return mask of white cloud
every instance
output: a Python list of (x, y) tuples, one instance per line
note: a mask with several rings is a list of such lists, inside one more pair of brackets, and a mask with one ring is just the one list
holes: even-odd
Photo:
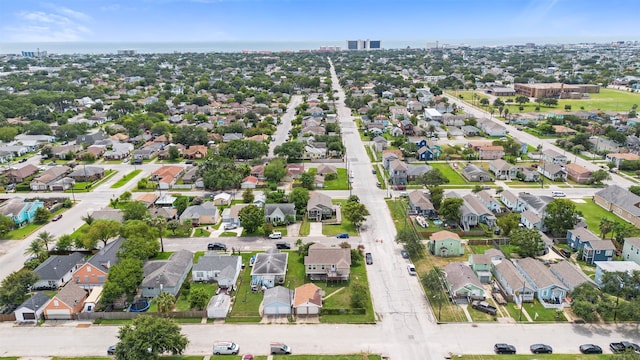
[(91, 19), (89, 15), (69, 8), (50, 4), (42, 4), (43, 9), (18, 12), (15, 17), (17, 21), (12, 24), (4, 27), (8, 40), (18, 42), (63, 42), (83, 40), (84, 36), (91, 33), (91, 29), (87, 26)]

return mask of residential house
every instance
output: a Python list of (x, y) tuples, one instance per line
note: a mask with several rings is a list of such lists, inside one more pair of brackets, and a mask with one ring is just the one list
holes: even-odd
[(101, 140), (103, 140), (107, 138), (104, 133), (100, 132), (97, 132), (92, 134), (88, 134), (78, 135), (76, 139), (76, 144), (83, 144), (92, 145)]
[[(463, 197), (464, 202), (461, 207), (461, 219), (460, 221), (462, 226), (465, 231), (469, 231), (470, 227), (476, 226), (479, 223), (484, 223), (491, 229), (496, 223), (496, 218), (492, 212), (485, 206), (472, 194), (468, 194)], [(459, 197), (454, 192), (450, 192), (446, 197)]]
[(556, 164), (559, 165), (566, 165), (568, 160), (566, 156), (552, 149), (545, 149), (542, 153), (542, 158), (543, 162)]
[(214, 205), (219, 206), (223, 206), (230, 205), (232, 197), (232, 195), (228, 193), (224, 192), (214, 195), (213, 200)]
[(596, 270), (594, 278), (596, 285), (601, 286), (603, 285), (603, 276), (607, 273), (626, 273), (632, 276), (634, 272), (640, 272), (640, 265), (632, 261), (597, 261), (593, 263), (596, 265)]
[(434, 169), (430, 166), (425, 164), (416, 165), (408, 164), (407, 167), (407, 182), (413, 181), (418, 179), (421, 176)]
[(436, 160), (441, 154), (441, 148), (438, 144), (433, 141), (429, 140), (422, 146), (418, 147), (417, 159), (423, 161)]
[(242, 267), (242, 258), (238, 256), (220, 255), (214, 252), (208, 252), (204, 255), (199, 257), (197, 262), (193, 264), (192, 273), (192, 281), (212, 282), (216, 282), (220, 288), (226, 289), (235, 287)]
[(265, 204), (264, 209), (265, 218), (265, 222), (275, 224), (290, 223), (296, 221), (296, 213), (295, 204), (291, 203), (282, 203), (280, 204)]
[(495, 146), (489, 146), (481, 147), (478, 152), (478, 158), (482, 160), (491, 160), (500, 159), (505, 156), (504, 148), (503, 146), (497, 145)]
[(30, 322), (37, 323), (41, 319), (47, 304), (51, 299), (44, 293), (40, 292), (36, 292), (14, 310), (14, 314), (17, 322)]
[(151, 217), (159, 217), (163, 218), (168, 221), (173, 220), (175, 220), (179, 217), (177, 215), (178, 209), (170, 207), (155, 207), (148, 210)]
[(500, 201), (504, 204), (506, 208), (513, 212), (522, 212), (524, 209), (524, 203), (521, 201), (519, 201), (519, 198), (509, 190), (503, 190), (500, 194)]
[(57, 289), (69, 281), (77, 268), (84, 263), (84, 255), (79, 252), (74, 252), (67, 255), (52, 255), (43, 262), (33, 271), (38, 276), (38, 280), (32, 285), (32, 289), (36, 290), (45, 289)]
[(186, 208), (180, 216), (180, 222), (190, 221), (192, 225), (196, 226), (205, 225), (210, 225), (217, 224), (220, 218), (219, 212), (217, 206), (212, 202), (208, 201), (203, 203), (199, 205), (192, 205)]
[(429, 198), (423, 191), (417, 190), (413, 190), (408, 195), (408, 203), (412, 211), (416, 214), (424, 216), (430, 218), (437, 217), (437, 212), (434, 207)]
[(393, 185), (407, 185), (407, 172), (408, 168), (406, 164), (399, 160), (393, 160), (389, 165), (389, 183)]
[(623, 260), (637, 262), (635, 263), (640, 264), (640, 238), (636, 237), (628, 237), (624, 239), (624, 243), (622, 253)]
[(411, 136), (415, 134), (415, 132), (414, 127), (412, 122), (408, 120), (404, 120), (400, 121), (400, 130), (401, 128), (403, 134), (409, 136)]
[(208, 153), (208, 147), (204, 145), (192, 145), (183, 151), (183, 157), (187, 159), (202, 159), (206, 157)]
[(320, 175), (325, 176), (328, 174), (336, 174), (337, 176), (337, 171), (335, 167), (330, 165), (322, 164), (320, 165), (319, 165), (317, 169), (316, 174)]
[(177, 181), (182, 173), (184, 172), (184, 168), (182, 166), (172, 165), (165, 165), (152, 172), (151, 181), (156, 181), (158, 184), (158, 189), (163, 190), (167, 190), (171, 188)]
[(257, 187), (259, 180), (257, 177), (249, 175), (242, 180), (241, 184), (241, 188), (244, 189), (254, 189)]
[(481, 134), (481, 130), (474, 126), (469, 125), (465, 125), (461, 127), (461, 129), (466, 137), (471, 137), (478, 136)]
[(460, 262), (452, 262), (443, 267), (444, 279), (445, 285), (452, 301), (457, 302), (469, 302), (472, 300), (484, 300), (486, 297), (486, 293), (482, 284), (470, 267)]
[(605, 159), (608, 162), (613, 162), (617, 168), (618, 167), (619, 167), (621, 162), (626, 161), (636, 161), (640, 160), (640, 155), (635, 154), (631, 153), (607, 153)]
[(294, 295), (294, 291), (282, 286), (276, 286), (271, 288), (267, 288), (264, 292), (264, 296), (262, 302), (262, 316), (275, 316), (290, 315), (292, 311), (292, 300)]
[(103, 156), (106, 150), (106, 146), (104, 145), (91, 145), (84, 150), (79, 152), (75, 155), (75, 159), (79, 160), (83, 160), (88, 158), (89, 156), (89, 159), (98, 159)]
[(350, 248), (335, 247), (331, 247), (318, 243), (313, 243), (308, 250), (308, 255), (304, 257), (305, 275), (312, 280), (349, 280), (351, 261)]
[(336, 211), (335, 207), (332, 202), (330, 196), (317, 192), (313, 192), (310, 197), (307, 203), (307, 216), (309, 220), (314, 221), (320, 221), (332, 218)]
[(177, 198), (170, 193), (164, 193), (156, 199), (155, 204), (156, 206), (163, 207), (172, 207)]
[(181, 250), (174, 253), (166, 260), (156, 260), (148, 261), (144, 264), (143, 271), (144, 277), (139, 287), (144, 298), (153, 298), (162, 293), (170, 293), (176, 297), (183, 283), (187, 277), (193, 265), (193, 253), (187, 250)]
[(255, 261), (251, 271), (251, 286), (259, 288), (263, 287), (268, 288), (283, 284), (285, 280), (288, 262), (288, 253), (284, 252), (280, 252), (274, 249), (270, 249), (265, 253), (260, 253), (256, 254)]
[(122, 210), (109, 208), (108, 207), (100, 210), (93, 211), (90, 216), (95, 220), (112, 220), (117, 221), (123, 223), (124, 221), (124, 214)]
[(87, 291), (74, 282), (68, 282), (46, 305), (44, 309), (44, 315), (46, 320), (71, 320), (75, 314), (80, 313), (83, 308), (84, 301), (87, 296)]
[(494, 122), (488, 119), (479, 119), (478, 122), (478, 127), (484, 132), (486, 136), (497, 137), (505, 137), (508, 132), (505, 127)]
[(577, 287), (585, 283), (589, 283), (593, 284), (593, 281), (582, 272), (579, 268), (568, 261), (563, 260), (559, 262), (551, 264), (550, 266), (550, 270), (567, 288), (569, 292), (573, 291)]
[(37, 177), (33, 179), (30, 183), (30, 187), (32, 191), (44, 191), (51, 190), (50, 185), (66, 176), (70, 169), (68, 166), (55, 166), (49, 168), (42, 173)]
[(99, 252), (94, 255), (84, 264), (77, 269), (73, 275), (74, 282), (84, 289), (90, 289), (97, 286), (102, 286), (106, 282), (108, 272), (111, 266), (116, 265), (120, 260), (117, 254), (125, 238), (119, 238), (105, 245)]
[(102, 286), (98, 286), (91, 289), (87, 298), (84, 300), (82, 313), (83, 312), (94, 312), (99, 303), (103, 291), (103, 287)]
[(193, 184), (197, 182), (199, 178), (199, 168), (196, 166), (187, 166), (186, 171), (182, 177), (182, 180), (183, 184)]
[(513, 180), (517, 178), (518, 169), (514, 166), (499, 158), (489, 162), (489, 170), (495, 175), (497, 180)]
[(486, 190), (482, 190), (477, 193), (476, 194), (477, 199), (488, 209), (495, 213), (500, 213), (501, 211), (501, 204)]
[(249, 175), (255, 177), (259, 179), (257, 180), (265, 180), (266, 178), (264, 175), (264, 173), (265, 165), (256, 165), (252, 167), (251, 167)]
[(491, 270), (493, 266), (493, 262), (491, 256), (488, 254), (470, 254), (468, 259), (469, 265), (482, 284), (489, 284), (491, 281)]
[(224, 223), (228, 223), (238, 225), (240, 225), (239, 212), (246, 206), (251, 205), (249, 204), (235, 204), (230, 207), (223, 210), (222, 217), (222, 222)]
[(380, 136), (375, 136), (372, 141), (373, 141), (373, 147), (375, 152), (381, 152), (387, 148), (388, 144), (387, 140), (384, 137)]
[(390, 164), (395, 160), (402, 160), (402, 152), (399, 150), (384, 150), (382, 153), (382, 158), (383, 166), (386, 170), (390, 170)]
[(548, 162), (543, 162), (537, 169), (540, 174), (553, 181), (566, 181), (567, 177), (567, 173), (564, 167), (566, 166)]
[(595, 193), (593, 199), (594, 202), (609, 211), (617, 215), (623, 219), (631, 223), (637, 227), (640, 227), (640, 197), (618, 185), (609, 185), (609, 186)]
[(105, 173), (104, 168), (95, 166), (87, 166), (83, 165), (82, 167), (79, 167), (74, 171), (67, 175), (67, 176), (75, 181), (80, 182), (92, 182), (100, 179), (104, 177)]
[(442, 121), (443, 119), (443, 114), (434, 108), (427, 108), (425, 109), (424, 110), (424, 115), (426, 119), (438, 121)]
[(28, 164), (20, 168), (12, 168), (8, 171), (7, 171), (5, 175), (7, 179), (8, 183), (14, 183), (12, 184), (20, 183), (24, 181), (31, 176), (38, 172), (38, 167), (32, 164)]
[(541, 217), (544, 217), (545, 213), (546, 207), (554, 198), (550, 196), (538, 196), (525, 192), (520, 192), (518, 196), (519, 200), (517, 200), (523, 204), (523, 210), (529, 210)]
[(532, 229), (536, 229), (541, 231), (545, 230), (544, 221), (543, 217), (539, 215), (535, 212), (527, 209), (527, 210), (522, 211), (521, 215), (520, 222), (523, 226)]
[(465, 117), (464, 115), (444, 114), (443, 117), (443, 124), (448, 127), (454, 126), (459, 128), (460, 127), (465, 125)]
[(518, 179), (519, 179), (524, 182), (539, 182), (540, 180), (540, 175), (536, 168), (530, 167), (525, 167), (519, 166), (517, 167), (518, 173)]
[(518, 303), (534, 301), (535, 291), (534, 287), (529, 283), (511, 261), (504, 259), (493, 266), (492, 274), (494, 275), (500, 291), (504, 298), (509, 301)]
[(295, 288), (292, 307), (296, 316), (319, 316), (322, 308), (322, 299), (324, 292), (320, 287), (312, 283), (307, 283)]
[(596, 136), (592, 136), (588, 141), (592, 144), (595, 153), (603, 152), (610, 153), (616, 153), (620, 152), (621, 148), (616, 141)]
[(461, 239), (458, 234), (446, 230), (442, 230), (431, 234), (428, 244), (428, 248), (433, 255), (443, 257), (452, 257), (464, 255), (464, 248)]
[(37, 200), (29, 201), (19, 198), (11, 198), (0, 204), (0, 214), (8, 217), (13, 220), (14, 223), (17, 227), (32, 222), (35, 216), (37, 209), (44, 207), (44, 202)]
[(584, 183), (590, 180), (592, 172), (586, 168), (582, 166), (575, 163), (570, 163), (565, 166), (565, 170), (567, 173), (567, 178), (578, 183)]
[(468, 163), (462, 170), (462, 174), (464, 178), (468, 181), (473, 182), (489, 182), (492, 180), (490, 175), (487, 171), (480, 167), (474, 164)]
[(305, 172), (304, 165), (304, 164), (297, 163), (293, 163), (291, 164), (287, 164), (286, 167), (287, 172), (287, 176), (293, 179), (297, 178), (301, 176), (301, 174)]
[(537, 299), (546, 307), (560, 307), (566, 298), (569, 290), (562, 282), (551, 273), (550, 269), (545, 266), (542, 262), (534, 258), (513, 259), (514, 265), (533, 287), (536, 293)]
[(165, 145), (158, 143), (149, 143), (134, 151), (131, 156), (135, 160), (141, 161), (144, 160), (149, 160), (156, 156), (163, 148), (164, 150)]
[(66, 160), (70, 160), (74, 158), (76, 153), (77, 153), (83, 149), (82, 145), (77, 144), (75, 145), (67, 145), (55, 146), (51, 147), (51, 154), (55, 159)]
[(121, 143), (115, 142), (111, 144), (111, 150), (106, 150), (103, 156), (103, 160), (122, 160), (128, 157), (131, 152), (134, 148), (133, 144), (127, 143)]

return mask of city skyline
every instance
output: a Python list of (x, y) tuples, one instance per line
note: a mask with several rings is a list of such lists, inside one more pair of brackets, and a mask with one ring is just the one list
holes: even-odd
[(418, 40), (426, 42), (456, 39), (519, 39), (524, 42), (528, 39), (565, 39), (564, 42), (598, 39), (615, 40), (634, 40), (640, 33), (633, 20), (633, 13), (628, 10), (628, 2), (616, 0), (608, 1), (605, 8), (601, 2), (573, 0), (542, 0), (520, 1), (500, 0), (487, 3), (473, 0), (436, 1), (432, 0), (399, 0), (392, 3), (380, 0), (325, 0), (321, 2), (305, 0), (134, 0), (127, 1), (99, 0), (82, 1), (68, 0), (61, 4), (34, 0), (3, 0), (0, 9), (0, 43), (95, 42), (178, 42), (293, 41), (342, 41), (339, 45), (344, 46), (344, 39), (382, 39), (384, 48), (385, 40), (391, 39)]

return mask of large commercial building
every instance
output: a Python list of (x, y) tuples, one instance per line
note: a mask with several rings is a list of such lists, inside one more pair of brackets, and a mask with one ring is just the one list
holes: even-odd
[(580, 84), (545, 83), (541, 83), (527, 84), (522, 83), (518, 84), (514, 84), (515, 93), (534, 98), (580, 98), (585, 93), (599, 93), (600, 85)]
[(370, 39), (362, 40), (346, 40), (346, 50), (374, 50), (381, 49), (381, 40), (368, 40)]

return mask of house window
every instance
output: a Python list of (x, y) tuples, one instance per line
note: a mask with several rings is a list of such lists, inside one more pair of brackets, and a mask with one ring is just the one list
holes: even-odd
[(104, 276), (98, 276), (98, 281), (104, 282), (106, 281), (106, 277)]
[(76, 282), (80, 282), (80, 276), (76, 276)]
[(58, 300), (54, 300), (54, 306), (58, 307), (59, 305), (59, 301)]
[(91, 272), (91, 266), (87, 266), (87, 272)]
[(87, 282), (89, 282), (89, 276), (87, 275), (84, 276), (84, 281)]
[(323, 271), (325, 269), (325, 265), (322, 265), (321, 268)]

